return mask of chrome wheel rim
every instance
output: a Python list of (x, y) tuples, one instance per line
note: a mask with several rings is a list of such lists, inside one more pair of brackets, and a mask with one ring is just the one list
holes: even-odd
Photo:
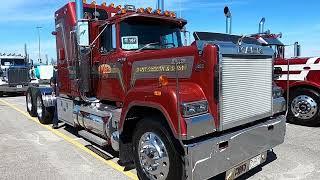
[(166, 179), (168, 175), (170, 166), (168, 153), (166, 148), (163, 142), (160, 138), (159, 136), (154, 133), (150, 132), (147, 132), (140, 137), (138, 151), (140, 164), (144, 172), (147, 176), (148, 178), (153, 180)]
[(42, 110), (43, 112), (42, 107), (42, 101), (40, 97), (38, 97), (37, 100), (37, 114), (40, 119), (42, 118)]
[(294, 99), (293, 100), (291, 104), (291, 109), (293, 113), (294, 116), (300, 119), (307, 120), (313, 118), (316, 114), (318, 109), (316, 101), (312, 98), (308, 96), (304, 95), (299, 95), (301, 96), (298, 96)]
[(28, 111), (31, 111), (32, 109), (32, 104), (31, 97), (30, 93), (27, 93), (27, 105)]

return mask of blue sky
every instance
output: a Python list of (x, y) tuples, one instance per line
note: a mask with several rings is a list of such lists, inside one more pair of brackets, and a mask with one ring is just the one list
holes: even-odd
[[(302, 56), (320, 56), (320, 13), (317, 12), (320, 6), (320, 2), (316, 0), (297, 1), (287, 0), (272, 0), (266, 1), (246, 0), (165, 0), (165, 9), (177, 11), (188, 21), (188, 31), (200, 31), (225, 32), (225, 20), (223, 12), (224, 6), (228, 5), (231, 9), (233, 16), (233, 34), (243, 34), (254, 33), (258, 31), (258, 23), (262, 17), (266, 18), (266, 28), (275, 33), (283, 32), (283, 36), (282, 41), (287, 44), (292, 44), (298, 40), (302, 46)], [(42, 59), (45, 59), (44, 55), (48, 53), (49, 59), (53, 58), (56, 59), (55, 44), (55, 40), (51, 33), (54, 29), (54, 20), (53, 15), (56, 10), (63, 5), (69, 0), (8, 0), (0, 6), (0, 52), (7, 52), (22, 53), (24, 44), (27, 43), (31, 58), (36, 59), (38, 51), (37, 26), (44, 27), (41, 31)], [(134, 4), (140, 7), (156, 7), (156, 0), (114, 0), (114, 4)], [(287, 56), (292, 56), (293, 52), (293, 48), (287, 48)], [(101, 4), (102, 0), (96, 1)], [(107, 3), (112, 3), (108, 0)]]

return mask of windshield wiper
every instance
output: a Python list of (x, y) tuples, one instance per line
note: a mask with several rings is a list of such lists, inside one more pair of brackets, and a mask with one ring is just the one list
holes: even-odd
[(161, 43), (159, 42), (152, 42), (154, 43), (149, 43), (144, 46), (141, 48), (135, 51), (138, 52), (150, 46), (151, 45), (156, 45)]

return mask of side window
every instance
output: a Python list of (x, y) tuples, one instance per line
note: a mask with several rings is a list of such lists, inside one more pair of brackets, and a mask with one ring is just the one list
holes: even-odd
[[(108, 25), (104, 32), (101, 36), (100, 46), (102, 54), (103, 53), (107, 53), (116, 49), (116, 32), (115, 25)], [(100, 30), (102, 31), (104, 27), (103, 26)]]

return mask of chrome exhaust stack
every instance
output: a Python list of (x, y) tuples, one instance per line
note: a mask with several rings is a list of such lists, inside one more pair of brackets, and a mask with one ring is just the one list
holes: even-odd
[(164, 0), (158, 0), (157, 3), (157, 9), (160, 9), (163, 13), (164, 11)]
[(76, 5), (76, 14), (77, 22), (78, 22), (83, 19), (84, 15), (83, 4), (83, 0), (77, 0), (75, 1)]
[(294, 45), (294, 57), (300, 57), (301, 53), (301, 44), (300, 46), (299, 42), (295, 42)]
[(260, 22), (259, 25), (259, 34), (265, 33), (264, 32), (265, 18), (263, 17)]
[(232, 17), (231, 12), (228, 6), (227, 5), (224, 9), (224, 13), (226, 18), (226, 32), (227, 34), (231, 34), (232, 32)]

